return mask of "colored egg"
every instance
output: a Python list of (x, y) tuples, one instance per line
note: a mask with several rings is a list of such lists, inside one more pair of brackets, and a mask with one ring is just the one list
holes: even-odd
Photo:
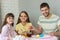
[(38, 36), (43, 37), (44, 37), (44, 34), (41, 34)]
[(41, 36), (37, 35), (35, 36), (38, 38)]

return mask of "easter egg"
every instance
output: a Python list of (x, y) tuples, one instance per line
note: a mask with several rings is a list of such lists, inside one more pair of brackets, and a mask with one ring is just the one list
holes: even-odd
[(40, 37), (44, 37), (44, 34), (40, 34)]
[(35, 36), (38, 38), (41, 36), (37, 35)]

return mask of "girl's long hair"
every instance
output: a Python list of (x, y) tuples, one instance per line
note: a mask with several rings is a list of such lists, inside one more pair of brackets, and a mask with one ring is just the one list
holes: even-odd
[(26, 22), (30, 22), (28, 14), (26, 11), (21, 11), (21, 13), (19, 15), (18, 19), (17, 24), (21, 23), (21, 22), (20, 18), (22, 13), (25, 13), (28, 18), (26, 21)]
[[(14, 20), (14, 16), (13, 13), (8, 13), (5, 17), (2, 27), (3, 26), (7, 24), (7, 19), (8, 17), (12, 17)], [(15, 23), (12, 23), (12, 27), (14, 24)]]

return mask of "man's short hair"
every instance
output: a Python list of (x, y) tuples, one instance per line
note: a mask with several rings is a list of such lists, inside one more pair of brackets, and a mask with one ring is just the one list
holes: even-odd
[(49, 3), (41, 3), (40, 8), (40, 9), (44, 7), (50, 8), (48, 4)]

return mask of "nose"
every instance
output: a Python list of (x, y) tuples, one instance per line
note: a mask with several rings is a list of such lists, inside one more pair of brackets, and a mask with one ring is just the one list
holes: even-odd
[(47, 12), (45, 10), (41, 12), (43, 13), (43, 14)]

